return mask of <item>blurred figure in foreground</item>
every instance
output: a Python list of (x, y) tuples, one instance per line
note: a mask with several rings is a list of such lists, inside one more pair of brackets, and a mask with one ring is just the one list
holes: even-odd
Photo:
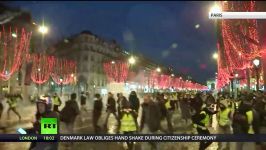
[(93, 115), (93, 124), (94, 130), (96, 134), (101, 132), (102, 129), (101, 128), (98, 124), (98, 122), (100, 118), (102, 113), (103, 105), (102, 99), (100, 95), (101, 94), (96, 93), (98, 94), (95, 94), (94, 99)]
[[(157, 103), (153, 102), (150, 95), (148, 94), (144, 96), (144, 101), (142, 105), (142, 114), (140, 127), (140, 131), (144, 134), (154, 134), (158, 133), (158, 132), (160, 128), (160, 122), (161, 114), (160, 109)], [(152, 142), (150, 142), (151, 149), (158, 150), (160, 150), (158, 143)], [(148, 149), (146, 144), (143, 144), (144, 149)]]

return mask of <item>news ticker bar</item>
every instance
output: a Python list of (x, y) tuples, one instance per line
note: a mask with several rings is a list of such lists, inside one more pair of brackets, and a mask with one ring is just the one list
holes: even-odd
[(124, 142), (128, 141), (137, 142), (198, 142), (202, 141), (225, 142), (265, 142), (266, 140), (266, 134), (248, 135), (245, 134), (241, 135), (223, 134), (201, 135), (196, 135), (180, 134), (176, 135), (172, 134), (173, 135), (157, 134), (141, 134), (125, 135), (121, 134), (111, 135), (106, 135), (100, 134), (102, 135), (84, 134), (78, 134), (80, 135), (75, 134), (45, 135), (32, 135), (10, 134), (3, 134), (1, 135), (0, 136), (0, 142)]
[(209, 12), (209, 19), (266, 19), (266, 12)]

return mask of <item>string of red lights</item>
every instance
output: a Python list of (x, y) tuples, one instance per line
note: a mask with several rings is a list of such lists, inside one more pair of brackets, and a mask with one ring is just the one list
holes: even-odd
[(25, 58), (25, 54), (28, 52), (30, 40), (31, 38), (31, 32), (27, 32), (24, 28), (20, 29), (14, 28), (16, 29), (11, 28), (10, 26), (8, 30), (3, 26), (2, 27), (2, 31), (0, 31), (0, 79), (4, 80), (5, 81), (9, 80), (11, 77), (20, 67)]

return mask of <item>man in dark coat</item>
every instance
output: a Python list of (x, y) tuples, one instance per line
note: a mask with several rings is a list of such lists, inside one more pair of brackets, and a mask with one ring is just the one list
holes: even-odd
[(65, 106), (60, 113), (60, 117), (61, 121), (65, 123), (66, 125), (67, 130), (70, 134), (74, 132), (74, 123), (76, 119), (76, 118), (80, 111), (79, 110), (78, 104), (76, 100), (77, 96), (76, 93), (72, 93), (71, 95), (71, 99), (66, 102)]
[[(150, 95), (145, 95), (144, 97), (144, 101), (142, 105), (142, 115), (141, 119), (140, 130), (141, 130), (143, 134), (156, 134), (160, 128), (160, 124), (161, 112), (158, 103), (153, 102)], [(151, 142), (150, 145), (151, 143), (152, 148), (157, 149), (158, 149), (158, 144), (156, 143)]]
[(106, 130), (107, 128), (107, 126), (108, 120), (111, 114), (115, 116), (116, 119), (119, 123), (119, 119), (116, 113), (116, 102), (114, 98), (112, 93), (110, 92), (108, 93), (107, 106), (107, 111), (106, 109), (107, 114), (106, 119), (104, 125)]
[(130, 93), (129, 100), (129, 101), (131, 109), (133, 109), (138, 115), (138, 111), (140, 106), (139, 97), (138, 99), (137, 95), (135, 91), (133, 91)]
[(100, 118), (102, 113), (103, 105), (102, 99), (100, 95), (101, 94), (96, 93), (98, 94), (95, 94), (94, 100), (93, 115), (93, 124), (95, 132), (96, 133), (100, 133), (101, 129), (101, 128), (98, 124), (98, 122)]

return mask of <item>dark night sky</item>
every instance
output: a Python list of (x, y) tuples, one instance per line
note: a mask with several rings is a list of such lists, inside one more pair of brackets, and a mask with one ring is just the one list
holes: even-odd
[[(32, 13), (33, 18), (37, 23), (41, 23), (43, 18), (50, 29), (49, 38), (60, 38), (69, 36), (80, 32), (83, 30), (88, 30), (106, 39), (114, 39), (126, 49), (129, 51), (133, 51), (141, 53), (157, 62), (167, 65), (173, 66), (176, 71), (190, 75), (194, 79), (203, 83), (208, 79), (214, 77), (216, 69), (216, 63), (212, 58), (212, 54), (216, 49), (216, 41), (215, 30), (213, 20), (208, 20), (208, 11), (213, 2), (10, 2), (10, 6), (17, 6)], [(194, 27), (199, 24), (199, 28)]]

